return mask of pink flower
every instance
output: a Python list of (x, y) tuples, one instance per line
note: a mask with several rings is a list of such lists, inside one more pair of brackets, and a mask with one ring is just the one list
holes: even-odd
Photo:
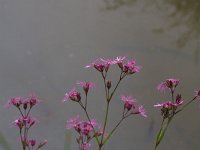
[(85, 92), (87, 94), (90, 88), (94, 88), (95, 86), (95, 84), (91, 82), (77, 82), (77, 84), (83, 87), (83, 89)]
[(166, 109), (170, 110), (174, 107), (178, 107), (178, 106), (182, 105), (183, 101), (181, 99), (179, 102), (179, 99), (177, 103), (172, 103), (171, 101), (163, 102), (164, 103), (154, 105), (154, 107), (162, 107)]
[(139, 114), (144, 117), (146, 118), (147, 117), (146, 112), (143, 106), (142, 105), (138, 107), (134, 107), (136, 108), (132, 110), (131, 114)]
[(116, 58), (114, 61), (116, 64), (121, 63), (127, 58), (124, 56), (119, 56), (117, 57)]
[(12, 98), (9, 100), (5, 106), (6, 107), (8, 108), (13, 105), (14, 106), (20, 108), (21, 105), (23, 105), (23, 108), (26, 109), (27, 109), (27, 108), (30, 104), (30, 107), (32, 107), (38, 103), (39, 103), (39, 102), (38, 98), (34, 95), (29, 96), (31, 97), (26, 98), (18, 97)]
[(20, 128), (18, 129), (22, 129), (24, 126), (24, 124), (21, 118), (20, 118), (18, 119), (17, 119), (11, 123), (14, 125), (14, 126)]
[(177, 79), (168, 79), (164, 82), (163, 82), (157, 86), (157, 90), (163, 92), (165, 92), (166, 89), (170, 89), (173, 93), (175, 89), (178, 85), (179, 83), (179, 80)]
[(33, 94), (28, 98), (29, 102), (31, 108), (32, 107), (40, 102), (38, 98), (37, 98), (35, 94)]
[(77, 116), (68, 120), (66, 126), (67, 129), (75, 128), (79, 123), (80, 125), (80, 120), (79, 122), (80, 118), (80, 117), (78, 114)]
[(106, 71), (107, 72), (111, 64), (112, 66), (115, 62), (113, 60), (107, 59), (99, 58), (97, 59), (90, 64), (85, 66), (85, 68), (88, 68), (93, 67), (100, 72)]
[(143, 106), (141, 106), (143, 105), (139, 106), (139, 115), (140, 113), (143, 117), (147, 117), (146, 112)]
[(68, 92), (70, 93), (66, 93), (63, 101), (68, 101), (69, 99), (73, 101), (78, 102), (81, 100), (81, 96), (80, 93), (75, 90), (75, 88), (73, 88), (73, 89)]
[(176, 103), (174, 103), (178, 106), (182, 104), (183, 102), (181, 94), (177, 94), (176, 99)]
[(85, 142), (81, 144), (81, 149), (84, 150), (88, 150), (90, 147), (91, 145), (92, 144), (88, 143)]
[(23, 98), (19, 97), (14, 97), (16, 98), (12, 98), (7, 102), (8, 103), (4, 106), (8, 108), (12, 106), (12, 105), (16, 107), (20, 107), (20, 106), (23, 102)]
[[(139, 72), (140, 72), (140, 71), (142, 67), (141, 66), (137, 66), (136, 63), (136, 62), (135, 60), (126, 60), (126, 56), (125, 58), (125, 56), (121, 57), (117, 57), (115, 60), (115, 63), (118, 64), (119, 67), (124, 73), (129, 74), (133, 74)], [(127, 61), (126, 63), (124, 62), (125, 60)]]
[(34, 117), (30, 116), (26, 116), (28, 117), (23, 117), (24, 124), (25, 123), (30, 126), (29, 127), (33, 126), (37, 121), (38, 123), (38, 120)]
[(130, 96), (126, 96), (122, 95), (121, 98), (121, 99), (124, 103), (124, 108), (128, 110), (128, 111), (133, 108), (135, 108), (134, 103), (137, 101), (135, 99)]
[(36, 140), (34, 139), (32, 139), (27, 142), (33, 147), (35, 146), (36, 142)]

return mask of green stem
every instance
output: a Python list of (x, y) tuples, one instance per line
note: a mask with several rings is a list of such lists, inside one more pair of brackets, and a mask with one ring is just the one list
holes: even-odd
[(178, 110), (175, 114), (179, 113), (180, 112), (188, 106), (195, 100), (196, 100), (197, 96), (196, 95), (193, 99), (188, 102), (183, 106), (182, 107), (182, 108)]
[(112, 98), (116, 90), (119, 85), (119, 84), (121, 81), (125, 76), (122, 76), (122, 72), (121, 71), (120, 77), (114, 89), (108, 99), (110, 101)]
[(172, 119), (173, 119), (173, 115), (172, 117), (168, 118), (167, 122), (165, 124), (164, 120), (165, 122), (164, 118), (161, 124), (161, 127), (157, 135), (156, 142), (154, 148), (154, 150), (156, 150), (158, 146), (161, 142), (169, 125)]
[(109, 103), (110, 105), (109, 101), (107, 101), (106, 112), (105, 121), (104, 119), (103, 133), (101, 137), (100, 147), (104, 146), (103, 145), (103, 140), (106, 128), (108, 118), (109, 110)]
[[(79, 102), (80, 105), (83, 109), (85, 113), (87, 118), (91, 125), (91, 120), (88, 113), (86, 108), (83, 106), (82, 102)], [(96, 132), (93, 126), (92, 127), (94, 135), (95, 138), (98, 144), (99, 146), (100, 144), (100, 142), (96, 134)]]
[(128, 118), (126, 117), (122, 117), (121, 119), (111, 131), (104, 141), (103, 142), (102, 144), (105, 145), (103, 144), (107, 144), (106, 143), (115, 131), (117, 128), (122, 122), (125, 118)]

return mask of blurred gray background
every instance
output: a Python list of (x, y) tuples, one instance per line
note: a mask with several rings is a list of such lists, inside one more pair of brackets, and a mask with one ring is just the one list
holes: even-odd
[[(79, 114), (84, 113), (76, 103), (63, 103), (61, 102), (66, 92), (75, 86), (76, 81), (89, 80), (94, 81), (97, 85), (97, 89), (92, 91), (89, 100), (89, 111), (91, 115), (96, 117), (100, 123), (103, 119), (105, 107), (104, 108), (103, 86), (100, 76), (95, 70), (91, 70), (84, 69), (84, 66), (99, 57), (109, 58), (113, 58), (120, 55), (125, 55), (131, 58), (135, 58), (138, 64), (144, 67), (141, 72), (125, 79), (120, 86), (112, 102), (108, 125), (108, 129), (111, 129), (120, 116), (123, 107), (119, 97), (120, 93), (125, 94), (132, 95), (147, 109), (148, 117), (147, 119), (137, 116), (132, 117), (126, 120), (106, 145), (105, 150), (119, 150), (123, 149), (128, 150), (148, 150), (153, 149), (154, 140), (160, 124), (161, 118), (159, 109), (152, 108), (155, 103), (169, 100), (169, 96), (158, 93), (155, 88), (158, 84), (167, 78), (177, 78), (182, 80), (178, 90), (183, 95), (183, 99), (186, 101), (193, 97), (194, 91), (200, 87), (200, 64), (199, 60), (200, 42), (200, 0), (154, 0), (0, 0), (0, 138), (1, 150), (9, 150), (7, 143), (12, 147), (12, 150), (20, 150), (18, 134), (18, 130), (11, 127), (11, 122), (18, 117), (18, 113), (16, 109), (12, 108), (8, 110), (3, 107), (9, 98), (16, 96), (27, 96), (34, 91), (42, 101), (31, 113), (41, 121), (31, 131), (31, 135), (39, 140), (47, 139), (49, 143), (42, 149), (51, 150), (74, 150), (78, 149), (75, 141), (76, 133), (65, 130), (65, 124), (66, 120)], [(195, 150), (200, 149), (200, 134), (199, 102), (195, 102), (186, 110), (175, 118), (168, 130), (165, 138), (158, 149), (167, 150), (187, 150), (191, 149)], [(118, 70), (114, 68), (111, 76), (116, 77)], [(95, 142), (91, 148), (95, 150)], [(80, 116), (84, 119), (84, 115)]]

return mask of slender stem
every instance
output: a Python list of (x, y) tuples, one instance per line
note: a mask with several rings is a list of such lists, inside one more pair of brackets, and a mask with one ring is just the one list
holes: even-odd
[(196, 95), (193, 99), (188, 102), (183, 106), (182, 107), (182, 108), (178, 110), (175, 114), (179, 113), (180, 112), (194, 101), (197, 97)]
[(87, 95), (86, 93), (85, 105), (85, 109), (87, 109)]
[(108, 118), (109, 110), (109, 103), (110, 105), (109, 101), (107, 101), (106, 112), (105, 121), (104, 119), (103, 133), (101, 137), (101, 141), (100, 144), (102, 148), (103, 145), (103, 140), (106, 128)]
[(20, 129), (20, 137), (23, 150), (25, 150), (23, 139), (22, 133), (22, 129)]
[(103, 142), (102, 144), (105, 145), (103, 144), (107, 144), (106, 143), (115, 131), (125, 118), (129, 117), (131, 115), (126, 115), (128, 116), (123, 116), (113, 129), (111, 131), (104, 141)]
[(112, 98), (116, 90), (119, 85), (119, 84), (121, 81), (125, 76), (122, 76), (122, 72), (121, 71), (120, 77), (115, 87), (110, 96), (108, 100), (110, 101)]
[[(88, 113), (86, 108), (83, 106), (82, 102), (79, 102), (80, 105), (83, 109), (89, 122), (91, 123), (89, 124), (93, 124), (91, 122), (91, 120)], [(100, 142), (96, 134), (96, 132), (93, 126), (92, 127), (94, 135), (95, 138), (98, 144), (99, 146), (100, 144)]]
[[(174, 90), (171, 90), (172, 99), (172, 103), (175, 103), (174, 98)], [(176, 114), (175, 113), (175, 109), (176, 108), (172, 107), (172, 115)]]
[(105, 91), (106, 93), (106, 98), (108, 101), (108, 97), (109, 97), (107, 88), (106, 83), (106, 73), (105, 76), (102, 72), (101, 74), (103, 79)]
[(24, 117), (24, 115), (21, 110), (20, 107), (17, 107), (22, 117)]

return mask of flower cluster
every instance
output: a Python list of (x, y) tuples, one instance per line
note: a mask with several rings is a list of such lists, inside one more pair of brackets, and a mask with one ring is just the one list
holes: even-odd
[[(174, 117), (176, 115), (179, 113), (191, 103), (195, 100), (199, 98), (200, 94), (200, 89), (199, 91), (195, 91), (195, 96), (188, 102), (184, 104), (183, 102), (184, 102), (182, 98), (181, 94), (177, 94), (176, 93), (176, 88), (179, 84), (180, 81), (177, 79), (168, 79), (164, 82), (163, 82), (157, 86), (157, 90), (163, 92), (168, 88), (171, 93), (171, 101), (167, 101), (159, 104), (154, 105), (154, 107), (161, 107), (161, 112), (162, 118), (163, 116), (162, 123), (160, 129), (160, 130), (157, 135), (155, 146), (155, 148), (153, 149), (157, 150), (156, 149), (162, 140), (166, 131), (167, 128), (170, 123)], [(176, 98), (175, 95), (176, 94)]]
[(162, 92), (165, 92), (166, 89), (170, 89), (170, 91), (174, 92), (176, 87), (178, 86), (179, 82), (179, 80), (178, 79), (174, 79), (170, 78), (172, 79), (167, 79), (165, 80), (167, 81), (163, 82), (157, 86), (157, 89)]
[(19, 110), (21, 106), (22, 107), (26, 110), (26, 109), (30, 109), (34, 106), (39, 103), (39, 101), (36, 96), (32, 94), (29, 98), (15, 97), (10, 99), (5, 106), (5, 107), (10, 108), (8, 107), (14, 106), (18, 108)]
[(20, 130), (20, 138), (23, 150), (31, 149), (34, 150), (34, 149), (37, 150), (43, 147), (47, 142), (47, 140), (45, 140), (42, 142), (37, 143), (36, 139), (31, 139), (28, 134), (31, 127), (37, 122), (38, 122), (36, 118), (31, 116), (30, 117), (30, 112), (33, 107), (37, 104), (39, 103), (39, 102), (38, 98), (34, 95), (29, 96), (31, 97), (26, 98), (18, 97), (12, 98), (7, 102), (6, 107), (8, 107), (8, 108), (12, 106), (16, 107), (19, 111), (20, 113), (20, 117), (11, 123)]
[(133, 74), (139, 72), (141, 69), (141, 67), (136, 65), (136, 61), (134, 60), (129, 60), (125, 58), (127, 57), (123, 56), (120, 56), (114, 59), (107, 59), (99, 58), (94, 61), (90, 64), (84, 67), (88, 68), (93, 67), (100, 72), (102, 73), (106, 72), (104, 73), (108, 72), (110, 66), (113, 65), (117, 64), (121, 70), (121, 72), (122, 72), (127, 75), (129, 74)]
[(162, 102), (164, 103), (154, 105), (154, 107), (162, 107), (161, 110), (161, 115), (165, 118), (163, 119), (168, 118), (169, 118), (173, 116), (176, 112), (177, 108), (181, 106), (183, 103), (182, 97), (181, 94), (177, 94), (175, 101), (174, 98), (175, 90), (179, 83), (179, 80), (177, 79), (168, 79), (164, 82), (163, 82), (157, 86), (157, 89), (162, 92), (166, 90), (167, 89), (169, 89), (171, 92), (172, 96), (172, 100), (170, 101)]
[(121, 101), (122, 100), (124, 104), (124, 108), (123, 115), (124, 117), (128, 116), (132, 114), (139, 114), (144, 117), (147, 117), (144, 107), (142, 105), (138, 107), (136, 105), (136, 101), (133, 97), (129, 96), (126, 96), (122, 95), (121, 97)]
[(76, 140), (79, 145), (80, 150), (88, 150), (90, 148), (90, 144), (89, 142), (96, 136), (101, 136), (103, 132), (102, 131), (101, 126), (97, 124), (97, 123), (94, 119), (90, 121), (80, 121), (80, 117), (78, 116), (74, 117), (76, 118), (72, 118), (67, 121), (67, 123), (66, 128), (69, 129), (73, 129), (77, 132), (79, 136), (78, 136), (77, 140)]
[[(90, 140), (94, 138), (99, 146), (99, 150), (103, 149), (102, 148), (106, 143), (114, 132), (124, 119), (125, 119), (131, 115), (135, 114), (139, 114), (143, 116), (143, 117), (147, 117), (145, 110), (143, 106), (136, 106), (136, 102), (135, 101), (132, 97), (128, 96), (121, 96), (121, 98), (124, 104), (124, 108), (122, 113), (122, 117), (120, 120), (112, 130), (107, 134), (106, 130), (107, 122), (108, 122), (109, 108), (110, 102), (120, 83), (127, 75), (130, 75), (136, 73), (140, 71), (141, 67), (136, 65), (136, 61), (134, 60), (129, 60), (125, 57), (120, 56), (114, 59), (109, 59), (99, 58), (94, 61), (90, 64), (84, 67), (87, 68), (94, 68), (99, 72), (100, 72), (103, 79), (104, 86), (105, 90), (106, 108), (105, 116), (103, 126), (103, 128), (99, 127), (95, 121), (90, 119), (90, 116), (87, 110), (87, 104), (88, 92), (90, 89), (95, 87), (94, 83), (90, 82), (78, 82), (76, 83), (82, 87), (85, 94), (85, 98), (84, 102), (82, 97), (80, 92), (79, 92), (74, 88), (65, 94), (63, 102), (64, 101), (68, 101), (70, 100), (79, 104), (84, 111), (88, 120), (89, 121), (80, 121), (78, 116), (67, 121), (67, 128), (69, 129), (73, 128), (79, 135), (80, 136), (76, 139), (79, 145), (79, 149), (81, 150), (85, 150), (89, 149), (90, 145)], [(113, 85), (111, 80), (107, 76), (109, 69), (112, 65), (116, 65), (120, 70), (119, 79), (116, 83), (116, 85)]]

